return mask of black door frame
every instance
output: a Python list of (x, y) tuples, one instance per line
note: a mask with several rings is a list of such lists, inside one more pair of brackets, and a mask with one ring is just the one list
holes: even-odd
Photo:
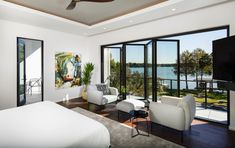
[(180, 95), (180, 71), (179, 73), (180, 65), (180, 40), (170, 39), (156, 39), (152, 41), (155, 42), (154, 48), (152, 49), (156, 50), (154, 52), (154, 56), (152, 57), (154, 57), (153, 61), (154, 63), (152, 69), (153, 67), (153, 72), (155, 73), (154, 76), (155, 76), (152, 83), (154, 84), (152, 85), (156, 85), (152, 88), (155, 88), (154, 95), (153, 94), (154, 98), (153, 101), (157, 102), (157, 96), (156, 92), (157, 84), (157, 76), (158, 78), (157, 69), (157, 53), (158, 49), (157, 42), (173, 42), (177, 43), (177, 89), (178, 87), (177, 92), (177, 97), (181, 96)]
[[(40, 41), (41, 43), (41, 91), (42, 95), (41, 97), (41, 101), (44, 101), (44, 41), (42, 40), (29, 38), (21, 37), (17, 37), (16, 47), (17, 51), (17, 107), (21, 106), (20, 105), (20, 88), (19, 86), (20, 82), (19, 78), (20, 80), (20, 61), (19, 50), (18, 46), (19, 42), (20, 39), (27, 40)], [(26, 66), (25, 68), (26, 62), (25, 62), (24, 62), (24, 95), (26, 97), (25, 85), (26, 83), (26, 74), (25, 76), (26, 70)], [(24, 61), (25, 61), (25, 50), (24, 51)]]
[(120, 57), (119, 61), (120, 59), (120, 83), (119, 81), (120, 86), (119, 90), (121, 90), (122, 76), (122, 63), (121, 65), (122, 61), (122, 55), (123, 51), (122, 53), (122, 47), (101, 47), (101, 72), (102, 70), (101, 77), (101, 82), (104, 83), (105, 82), (104, 77), (104, 52), (105, 48), (108, 48), (115, 49), (119, 50)]
[[(126, 41), (122, 42), (114, 43), (109, 44), (101, 45), (101, 62), (103, 57), (102, 52), (102, 50), (103, 48), (122, 44), (122, 45), (127, 44), (133, 42), (137, 42), (149, 40), (151, 41), (147, 44), (149, 44), (151, 42), (152, 42), (152, 57), (153, 55), (152, 59), (155, 59), (155, 51), (154, 49), (156, 45), (155, 44), (154, 40), (158, 40), (159, 39), (172, 37), (184, 35), (199, 33), (213, 31), (225, 29), (227, 30), (227, 38), (230, 34), (230, 26), (228, 25), (225, 25), (221, 26), (213, 27), (209, 28), (201, 29), (190, 31), (183, 32), (179, 33), (177, 33), (166, 35), (151, 37), (145, 38), (134, 40)], [(227, 90), (228, 91), (227, 100), (227, 124), (229, 127), (230, 123), (230, 92), (231, 91)], [(101, 63), (101, 82), (103, 82), (102, 79), (103, 75), (103, 71), (102, 66), (103, 68), (103, 63)], [(156, 75), (152, 74), (154, 80), (156, 77)], [(156, 101), (156, 98), (153, 98), (153, 101)], [(155, 90), (157, 89), (153, 87), (153, 90)], [(153, 71), (152, 71), (153, 73), (155, 72)], [(123, 48), (122, 50), (124, 50)], [(211, 120), (210, 122), (212, 122)], [(219, 122), (218, 124), (220, 124)]]
[(123, 61), (124, 61), (122, 65), (123, 65), (123, 71), (124, 69), (123, 78), (121, 78), (125, 81), (124, 84), (125, 88), (127, 87), (126, 84), (127, 79), (126, 78), (126, 58), (127, 58), (126, 56), (126, 52), (127, 46), (143, 46), (144, 54), (144, 64), (143, 62), (144, 66), (144, 95), (143, 95), (145, 100), (146, 98), (147, 100), (147, 84), (146, 86), (147, 80), (146, 81), (147, 75), (147, 60), (146, 62), (147, 56), (147, 51), (146, 44), (134, 44), (128, 43), (130, 44), (123, 44), (124, 48), (123, 53), (125, 53), (123, 56)]

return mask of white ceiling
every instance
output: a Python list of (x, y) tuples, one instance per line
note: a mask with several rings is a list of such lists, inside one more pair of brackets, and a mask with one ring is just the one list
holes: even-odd
[(77, 3), (76, 7), (72, 10), (66, 10), (66, 8), (72, 0), (4, 0), (6, 1), (21, 5), (30, 8), (44, 12), (72, 20), (88, 25), (93, 25), (100, 22), (110, 19), (136, 11), (165, 1), (167, 0), (115, 0), (111, 2), (100, 3), (94, 2), (85, 2), (87, 1)]
[[(5, 19), (10, 21), (14, 21), (22, 23), (56, 30), (75, 34), (85, 36), (91, 36), (119, 29), (132, 26), (134, 25), (152, 21), (187, 12), (219, 4), (234, 0), (170, 0), (134, 12), (104, 21), (100, 23), (96, 24), (90, 26), (85, 24), (80, 23), (60, 17), (39, 11), (14, 4), (6, 1), (0, 0), (0, 19)], [(172, 11), (173, 8), (176, 11)]]

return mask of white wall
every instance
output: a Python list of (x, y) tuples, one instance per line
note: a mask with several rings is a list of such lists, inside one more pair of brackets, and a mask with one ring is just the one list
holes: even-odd
[(68, 94), (69, 98), (77, 98), (80, 94), (80, 87), (65, 89), (55, 90), (55, 74), (54, 70), (55, 64), (54, 57), (56, 51), (72, 51), (77, 52), (82, 54), (82, 63), (86, 63), (89, 58), (85, 58), (89, 55), (88, 49), (86, 45), (86, 38), (83, 37), (65, 33), (41, 28), (8, 21), (0, 20), (0, 70), (1, 68), (0, 77), (0, 110), (5, 108), (16, 107), (17, 101), (17, 65), (16, 63), (17, 61), (16, 37), (23, 37), (44, 40), (44, 96), (45, 100), (57, 101), (61, 101)]
[[(110, 32), (92, 37), (89, 40), (89, 48), (94, 54), (92, 59), (94, 63), (97, 63), (97, 67), (94, 79), (95, 81), (100, 82), (100, 45), (115, 43), (119, 42), (145, 38), (172, 34), (208, 28), (226, 25), (230, 25), (230, 35), (235, 35), (235, 21), (234, 17), (235, 3), (234, 1), (228, 3), (195, 11), (190, 12), (183, 14), (163, 19), (156, 21), (143, 24), (111, 32)], [(231, 121), (230, 128), (235, 130), (235, 93), (231, 92), (231, 99), (230, 104), (231, 112), (230, 117)]]
[[(95, 36), (91, 37), (88, 39), (83, 37), (56, 31), (49, 30), (32, 26), (0, 20), (0, 66), (1, 70), (0, 75), (0, 109), (8, 108), (16, 106), (16, 68), (16, 38), (17, 36), (44, 40), (44, 91), (45, 89), (44, 96), (45, 100), (60, 101), (68, 94), (70, 98), (78, 97), (80, 93), (80, 88), (76, 88), (56, 90), (54, 86), (54, 57), (55, 51), (74, 51), (82, 53), (82, 63), (89, 61), (95, 63), (95, 69), (92, 81), (96, 83), (100, 82), (100, 45), (145, 38), (172, 34), (213, 27), (225, 25), (230, 25), (230, 35), (235, 35), (235, 21), (234, 17), (235, 3), (233, 0), (232, 2), (191, 12), (143, 24)], [(231, 99), (230, 104), (231, 112), (230, 116), (231, 122), (230, 128), (235, 130), (235, 92), (231, 92)]]

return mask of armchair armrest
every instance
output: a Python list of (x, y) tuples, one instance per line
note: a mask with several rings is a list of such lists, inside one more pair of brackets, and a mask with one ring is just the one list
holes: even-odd
[(111, 95), (115, 95), (118, 96), (119, 92), (118, 94), (118, 89), (113, 87), (109, 87), (109, 89), (111, 93)]
[(181, 102), (182, 98), (170, 96), (162, 96), (161, 98), (161, 102), (165, 104), (167, 104), (177, 106), (177, 105), (179, 102), (180, 100)]
[(155, 102), (151, 102), (150, 105), (150, 109), (149, 107), (150, 113), (150, 120), (153, 122), (169, 127), (180, 131), (184, 130), (185, 126), (185, 120), (184, 111), (182, 108), (172, 105)]
[(104, 101), (103, 103), (103, 92), (96, 90), (88, 90), (87, 93), (87, 99), (88, 97), (87, 101), (91, 103), (93, 103), (99, 105), (103, 105)]

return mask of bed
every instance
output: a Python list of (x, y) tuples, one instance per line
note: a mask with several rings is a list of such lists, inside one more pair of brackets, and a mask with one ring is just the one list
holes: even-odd
[(100, 123), (96, 121), (78, 113), (63, 107), (55, 103), (47, 101), (36, 103), (33, 104), (11, 109), (0, 111), (0, 147), (22, 147), (26, 148), (30, 147), (54, 147), (58, 148), (62, 147), (66, 147), (99, 148), (105, 148), (109, 147), (110, 143), (110, 136), (108, 131), (106, 127)]

